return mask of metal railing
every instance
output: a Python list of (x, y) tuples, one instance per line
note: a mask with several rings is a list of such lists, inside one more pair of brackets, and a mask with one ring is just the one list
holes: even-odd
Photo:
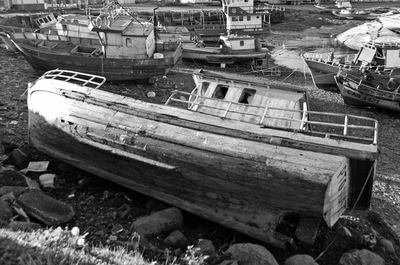
[(57, 70), (52, 70), (45, 73), (42, 77), (42, 78), (49, 79), (53, 79), (71, 83), (77, 84), (83, 87), (92, 88), (96, 88), (96, 89), (103, 85), (106, 80), (106, 78), (101, 76), (94, 75), (78, 72), (66, 70), (61, 70), (55, 69)]
[[(302, 133), (309, 134), (325, 138), (330, 138), (345, 139), (350, 141), (359, 142), (376, 145), (378, 134), (378, 124), (377, 120), (365, 117), (344, 114), (313, 111), (309, 111), (304, 101), (302, 110), (264, 106), (250, 105), (241, 103), (206, 97), (193, 93), (176, 90), (175, 89), (164, 105), (173, 105), (173, 103), (178, 103), (177, 107), (184, 105), (191, 111), (201, 112), (225, 119), (237, 120), (261, 126), (265, 126), (265, 120), (278, 120), (295, 123), (299, 124), (298, 128), (279, 126), (271, 126), (279, 129), (292, 130)], [(281, 112), (288, 112), (299, 113), (301, 118), (286, 118), (268, 113), (272, 110)], [(205, 100), (223, 102), (228, 105), (226, 108), (216, 107), (217, 104), (205, 104)], [(235, 113), (255, 117), (254, 119), (243, 121), (240, 116), (230, 115)], [(216, 114), (212, 114), (204, 110), (204, 108), (214, 110), (221, 113), (220, 115)], [(245, 110), (233, 109), (233, 106), (246, 106)], [(254, 112), (249, 112), (249, 108), (253, 108), (260, 111)], [(341, 122), (331, 121), (340, 119)], [(187, 100), (185, 96), (190, 97)]]

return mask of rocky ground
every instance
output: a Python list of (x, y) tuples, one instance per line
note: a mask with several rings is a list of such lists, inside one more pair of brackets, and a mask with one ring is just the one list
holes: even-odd
[[(54, 188), (40, 186), (44, 194), (57, 201), (67, 203), (60, 206), (65, 208), (66, 216), (71, 218), (71, 211), (68, 205), (72, 207), (75, 217), (60, 221), (63, 226), (79, 227), (82, 234), (88, 233), (84, 240), (91, 245), (102, 244), (117, 247), (134, 248), (137, 241), (134, 231), (144, 234), (148, 233), (148, 240), (142, 237), (139, 243), (146, 258), (164, 263), (171, 262), (173, 256), (179, 257), (177, 263), (187, 264), (187, 246), (196, 245), (206, 254), (211, 256), (207, 263), (214, 264), (236, 264), (234, 260), (246, 265), (246, 257), (243, 253), (253, 253), (252, 257), (262, 257), (255, 264), (275, 264), (259, 242), (213, 223), (176, 209), (157, 201), (79, 170), (38, 152), (28, 147), (26, 93), (27, 83), (34, 81), (37, 75), (25, 61), (22, 56), (0, 49), (0, 161), (3, 166), (13, 165), (17, 169), (25, 168), (30, 161), (50, 161), (47, 170), (43, 172), (27, 172), (26, 176), (40, 183), (40, 175), (44, 173), (55, 174)], [(371, 211), (349, 212), (331, 229), (321, 224), (314, 245), (308, 245), (296, 240), (296, 244), (284, 250), (265, 245), (279, 264), (283, 264), (286, 259), (297, 254), (307, 254), (314, 258), (320, 265), (353, 264), (383, 264), (383, 260), (388, 264), (400, 264), (400, 210), (400, 182), (398, 169), (400, 153), (400, 120), (398, 114), (378, 110), (360, 109), (345, 105), (339, 94), (315, 89), (311, 84), (310, 77), (299, 73), (293, 73), (286, 81), (305, 86), (309, 89), (311, 110), (348, 113), (374, 118), (379, 121), (379, 134), (380, 156), (378, 162)], [(182, 89), (191, 90), (193, 84), (190, 75), (177, 74), (154, 78), (150, 84), (121, 83), (117, 84), (111, 83), (106, 84), (105, 89), (114, 92), (153, 102), (164, 103), (173, 89)], [(51, 217), (30, 211), (24, 203), (38, 195), (29, 191), (25, 198), (17, 195), (17, 199), (0, 197), (0, 220), (4, 216), (16, 216), (13, 221), (25, 221), (24, 212), (34, 221), (46, 225), (53, 225)], [(157, 225), (145, 226), (161, 219), (160, 215), (168, 217), (167, 229), (152, 231)], [(280, 229), (289, 235), (293, 235), (293, 228), (297, 220), (285, 220)], [(9, 207), (1, 201), (17, 201), (23, 210), (13, 208), (4, 214), (1, 210)], [(227, 71), (248, 72), (247, 67), (228, 67)], [(305, 264), (304, 257), (296, 257), (304, 260), (286, 264)], [(9, 219), (3, 219), (2, 226), (10, 226)], [(194, 67), (199, 66), (186, 62), (183, 67)], [(276, 79), (287, 78), (291, 70)], [(235, 245), (235, 243), (252, 243), (252, 245)], [(216, 70), (214, 66), (202, 66)], [(0, 179), (0, 187), (6, 186)], [(157, 97), (152, 97), (150, 92), (154, 92)], [(329, 20), (325, 20), (324, 25), (329, 24)], [(363, 251), (350, 252), (356, 249)]]

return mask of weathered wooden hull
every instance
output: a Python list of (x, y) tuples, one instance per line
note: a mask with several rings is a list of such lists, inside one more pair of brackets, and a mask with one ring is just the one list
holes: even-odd
[(237, 53), (239, 52), (228, 54), (224, 54), (214, 48), (210, 48), (209, 52), (206, 48), (202, 48), (190, 47), (188, 48), (184, 46), (182, 53), (182, 58), (189, 60), (196, 60), (205, 61), (209, 63), (233, 63), (250, 61), (258, 59), (262, 59), (266, 58), (266, 52), (257, 52), (253, 51), (245, 52)]
[(312, 79), (315, 86), (315, 87), (326, 90), (330, 88), (330, 90), (338, 91), (338, 89), (334, 78), (337, 73), (339, 69), (339, 65), (328, 64), (322, 61), (321, 62), (304, 58), (304, 60), (310, 70)]
[(384, 109), (391, 111), (400, 112), (400, 101), (396, 101), (379, 98), (373, 95), (367, 93), (363, 93), (362, 90), (359, 90), (359, 84), (354, 83), (350, 81), (335, 77), (338, 86), (343, 99), (346, 104), (355, 106), (368, 107), (374, 107)]
[(173, 56), (166, 57), (159, 59), (155, 59), (151, 58), (147, 59), (111, 59), (100, 57), (91, 57), (75, 55), (63, 52), (52, 52), (54, 51), (34, 47), (23, 42), (13, 39), (12, 41), (31, 66), (37, 70), (42, 71), (47, 71), (52, 69), (61, 68), (69, 70), (84, 72), (92, 74), (105, 76), (108, 80), (115, 81), (135, 80), (146, 79), (158, 75), (165, 75), (169, 69), (173, 67), (180, 60), (181, 54), (181, 48), (178, 48)]
[(330, 226), (334, 224), (346, 206), (348, 175), (348, 161), (345, 157), (279, 146), (272, 141), (260, 141), (261, 135), (253, 137), (245, 133), (248, 126), (239, 122), (167, 106), (147, 103), (98, 90), (77, 87), (61, 89), (57, 86), (36, 84), (28, 90), (29, 132), (30, 142), (39, 150), (73, 165), (147, 195), (151, 196), (269, 243), (281, 246), (287, 238), (273, 232), (279, 221), (286, 213), (295, 213), (324, 218)]

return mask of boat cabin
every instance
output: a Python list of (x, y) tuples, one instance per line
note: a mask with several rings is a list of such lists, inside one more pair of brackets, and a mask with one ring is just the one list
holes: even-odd
[(223, 54), (231, 54), (237, 52), (252, 51), (260, 50), (261, 47), (256, 47), (256, 40), (253, 36), (235, 35), (230, 35), (226, 36), (220, 36), (221, 46), (221, 50)]
[[(244, 76), (243, 80), (233, 79), (228, 75), (213, 75), (201, 70), (193, 75), (196, 86), (194, 90), (189, 94), (188, 107), (190, 110), (217, 116), (228, 119), (271, 127), (297, 130), (301, 128), (304, 129), (304, 121), (308, 118), (303, 116), (303, 111), (307, 111), (307, 95), (305, 90), (300, 88), (294, 89), (293, 88), (273, 87), (261, 82), (247, 80)], [(166, 104), (170, 104), (168, 100)]]
[(134, 59), (145, 59), (153, 57), (156, 49), (156, 44), (154, 31), (154, 27), (152, 23), (135, 21), (122, 16), (118, 16), (113, 19), (106, 17), (104, 19), (100, 16), (90, 21), (89, 29), (92, 31), (105, 34), (101, 39), (103, 50), (107, 58)]
[(393, 44), (381, 44), (370, 42), (365, 43), (358, 53), (355, 59), (354, 63), (359, 63), (364, 66), (370, 65), (375, 66), (382, 66), (385, 68), (400, 68), (400, 44), (397, 43)]
[(37, 18), (33, 19), (33, 22), (35, 26), (41, 29), (51, 27), (57, 22), (57, 20), (52, 12), (43, 16), (41, 16)]
[(59, 17), (59, 18), (56, 24), (57, 34), (61, 36), (64, 36), (72, 38), (81, 38), (98, 39), (98, 35), (94, 32), (90, 31), (88, 27), (89, 23), (87, 16), (75, 14), (67, 14)]
[(223, 0), (222, 2), (223, 10), (226, 16), (226, 27), (228, 31), (237, 29), (241, 29), (251, 31), (261, 30), (263, 27), (263, 22), (267, 22), (267, 14), (264, 12), (257, 12), (254, 7), (254, 0)]

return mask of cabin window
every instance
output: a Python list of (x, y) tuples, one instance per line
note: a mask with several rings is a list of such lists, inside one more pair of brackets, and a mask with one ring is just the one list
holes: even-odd
[(247, 16), (247, 20), (250, 21), (251, 20), (251, 16)]
[(126, 47), (132, 47), (133, 45), (132, 39), (130, 38), (126, 38)]
[(202, 85), (200, 95), (201, 96), (205, 95), (206, 92), (210, 84), (209, 82), (203, 82)]
[(227, 93), (228, 89), (228, 87), (219, 85), (220, 86), (217, 86), (214, 92), (213, 97), (214, 98), (220, 99), (224, 99)]
[(43, 19), (45, 23), (49, 22), (48, 18), (46, 17)]
[(233, 16), (232, 19), (232, 21), (238, 21), (237, 17)]
[(67, 25), (63, 24), (62, 27), (63, 31), (67, 31)]
[(243, 21), (243, 16), (239, 16), (239, 21)]
[(245, 0), (243, 1), (247, 3), (248, 1), (249, 0)]
[(244, 41), (242, 39), (240, 42), (240, 46), (244, 46)]
[(253, 99), (256, 92), (256, 90), (252, 89), (245, 88), (242, 92), (242, 93), (239, 99), (239, 103), (246, 104), (251, 104)]
[(261, 17), (257, 16), (255, 17), (258, 19)]

